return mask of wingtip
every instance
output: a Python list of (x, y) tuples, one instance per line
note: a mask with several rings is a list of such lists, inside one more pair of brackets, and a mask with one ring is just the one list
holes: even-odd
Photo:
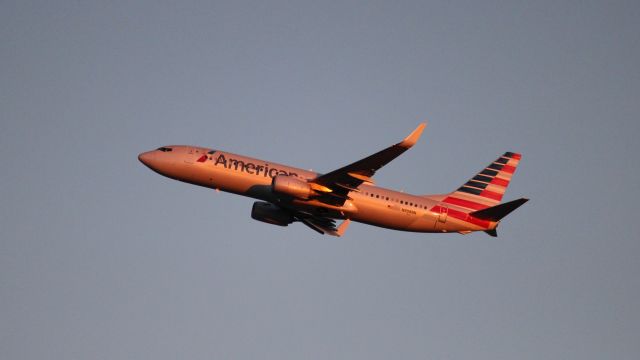
[(427, 124), (426, 122), (421, 122), (418, 126), (414, 131), (405, 138), (402, 142), (397, 145), (399, 145), (406, 148), (409, 148), (416, 144)]
[(350, 222), (351, 222), (350, 219), (345, 219), (337, 229), (336, 231), (336, 235), (339, 237), (341, 237), (345, 232), (349, 226)]

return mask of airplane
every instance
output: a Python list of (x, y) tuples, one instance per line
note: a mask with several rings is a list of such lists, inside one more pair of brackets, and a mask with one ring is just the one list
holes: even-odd
[(180, 145), (163, 146), (151, 151), (139, 154), (138, 159), (153, 171), (169, 178), (191, 184), (250, 197), (258, 200), (252, 205), (251, 218), (274, 225), (285, 226), (298, 221), (321, 234), (342, 236), (352, 220), (357, 222), (395, 230), (426, 233), (453, 233), (466, 234), (477, 231), (483, 231), (493, 237), (497, 236), (497, 226), (504, 217), (529, 200), (522, 198), (504, 203), (500, 202), (521, 159), (521, 153), (506, 152), (454, 191), (446, 194), (428, 195), (414, 195), (377, 186), (372, 178), (378, 170), (416, 144), (427, 124), (422, 122), (413, 132), (400, 142), (367, 157), (335, 170), (323, 174), (210, 148)]

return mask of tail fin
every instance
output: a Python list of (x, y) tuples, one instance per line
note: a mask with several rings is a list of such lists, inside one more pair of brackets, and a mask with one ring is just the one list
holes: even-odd
[(511, 152), (507, 152), (497, 159), (455, 191), (447, 195), (443, 202), (459, 206), (474, 211), (485, 209), (495, 206), (500, 202), (521, 159), (521, 154)]

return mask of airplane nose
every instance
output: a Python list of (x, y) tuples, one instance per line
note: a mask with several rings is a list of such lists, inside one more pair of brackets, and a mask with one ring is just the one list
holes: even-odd
[(141, 162), (147, 166), (150, 166), (151, 161), (152, 161), (155, 156), (155, 152), (153, 151), (147, 151), (149, 152), (144, 152), (140, 154), (139, 154), (138, 158), (140, 162)]

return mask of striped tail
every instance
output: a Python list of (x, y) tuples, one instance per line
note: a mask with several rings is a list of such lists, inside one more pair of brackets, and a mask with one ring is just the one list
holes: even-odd
[(521, 154), (509, 152), (507, 152), (455, 191), (446, 196), (443, 202), (459, 206), (474, 211), (485, 209), (499, 204), (508, 186), (521, 158)]

